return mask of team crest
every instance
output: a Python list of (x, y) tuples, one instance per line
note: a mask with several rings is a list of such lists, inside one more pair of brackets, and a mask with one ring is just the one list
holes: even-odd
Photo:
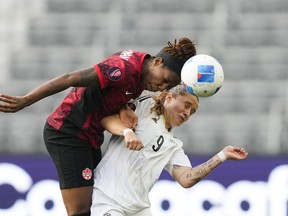
[(117, 81), (121, 79), (122, 75), (122, 71), (117, 67), (113, 67), (109, 69), (107, 73), (108, 78), (113, 81)]
[(85, 180), (90, 180), (92, 177), (92, 171), (88, 168), (87, 168), (82, 171), (82, 175)]

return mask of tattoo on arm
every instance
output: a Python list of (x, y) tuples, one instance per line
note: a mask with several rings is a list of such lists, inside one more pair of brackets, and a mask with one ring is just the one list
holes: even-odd
[(219, 165), (219, 161), (218, 160), (214, 160), (212, 157), (211, 159), (207, 161), (207, 163), (208, 167), (212, 169), (213, 171), (216, 167), (218, 162)]
[[(217, 166), (222, 163), (216, 158), (214, 157), (210, 159), (202, 164), (199, 165), (193, 168), (188, 168), (185, 170), (183, 172), (178, 178), (178, 180), (183, 177), (187, 180), (191, 182), (192, 186), (193, 185), (197, 183), (205, 177), (217, 167)], [(173, 168), (176, 169), (180, 169), (180, 166), (178, 165), (174, 165)]]
[[(192, 170), (192, 168), (186, 168), (188, 169), (184, 170), (178, 178), (177, 181), (185, 175), (185, 173), (187, 173), (186, 175), (186, 179), (187, 177), (191, 172), (188, 173), (186, 172)], [(178, 165), (173, 165), (173, 168), (175, 169), (179, 169), (182, 167)]]

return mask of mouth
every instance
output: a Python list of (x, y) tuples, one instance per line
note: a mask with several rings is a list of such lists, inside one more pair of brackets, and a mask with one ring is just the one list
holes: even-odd
[(183, 122), (187, 121), (186, 120), (183, 116), (179, 115), (179, 117), (182, 121)]

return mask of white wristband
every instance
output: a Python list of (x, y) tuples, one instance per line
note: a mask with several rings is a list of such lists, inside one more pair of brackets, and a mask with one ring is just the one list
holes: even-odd
[(129, 132), (134, 132), (132, 129), (128, 128), (127, 128), (123, 130), (123, 136), (124, 136)]
[(220, 158), (221, 162), (223, 162), (227, 160), (227, 158), (224, 153), (225, 152), (221, 151), (216, 155)]

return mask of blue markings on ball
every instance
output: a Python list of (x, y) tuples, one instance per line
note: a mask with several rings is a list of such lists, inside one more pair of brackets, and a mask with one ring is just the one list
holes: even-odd
[(191, 94), (196, 95), (193, 90), (193, 88), (187, 85), (182, 81), (181, 83), (184, 87), (186, 90), (187, 91)]
[(213, 83), (215, 79), (215, 73), (214, 66), (212, 65), (198, 65), (198, 73), (197, 82), (206, 82)]

